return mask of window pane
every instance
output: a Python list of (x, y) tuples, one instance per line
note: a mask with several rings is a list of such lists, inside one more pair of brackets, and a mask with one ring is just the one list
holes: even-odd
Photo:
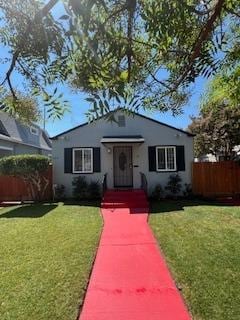
[(74, 150), (74, 160), (75, 158), (74, 169), (76, 171), (83, 171), (82, 164), (82, 155), (83, 151), (81, 150)]
[(167, 148), (167, 169), (172, 170), (174, 170), (175, 165), (174, 152), (174, 148)]
[(91, 155), (91, 150), (84, 150), (84, 171), (92, 171), (92, 167), (91, 166), (92, 162)]
[(161, 170), (167, 169), (166, 168), (165, 152), (165, 149), (163, 148), (161, 149), (157, 149), (158, 151), (158, 169)]

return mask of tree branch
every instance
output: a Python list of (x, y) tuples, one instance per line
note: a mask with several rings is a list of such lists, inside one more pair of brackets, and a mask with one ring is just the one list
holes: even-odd
[(182, 75), (178, 80), (173, 89), (177, 89), (179, 86), (184, 80), (188, 74), (192, 67), (194, 62), (200, 55), (202, 47), (204, 43), (208, 38), (214, 27), (214, 24), (221, 14), (222, 10), (224, 7), (225, 0), (218, 0), (213, 13), (207, 22), (205, 26), (201, 31), (195, 44), (193, 48), (192, 53), (189, 59), (188, 64)]
[(7, 80), (10, 89), (13, 95), (13, 89), (11, 85), (10, 77), (13, 70), (16, 64), (18, 58), (21, 52), (20, 47), (23, 43), (28, 35), (31, 29), (33, 23), (37, 21), (47, 15), (52, 8), (56, 5), (59, 0), (50, 0), (39, 12), (38, 11), (32, 21), (29, 22), (25, 31), (22, 36), (17, 48), (13, 55), (10, 66), (6, 74), (6, 76), (2, 83), (0, 84), (3, 85)]
[(229, 13), (238, 17), (239, 19), (240, 17), (240, 13), (234, 11), (225, 7), (225, 10)]

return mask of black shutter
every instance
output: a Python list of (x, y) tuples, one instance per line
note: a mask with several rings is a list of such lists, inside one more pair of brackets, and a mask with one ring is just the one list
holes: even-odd
[(64, 173), (72, 173), (72, 148), (65, 148), (64, 151)]
[(101, 172), (101, 164), (100, 153), (100, 149), (99, 147), (95, 147), (94, 149), (93, 147), (93, 172)]
[(149, 146), (148, 149), (148, 153), (149, 167), (149, 171), (156, 171), (156, 147)]
[(184, 146), (176, 146), (176, 159), (177, 167), (177, 171), (185, 171), (185, 155)]

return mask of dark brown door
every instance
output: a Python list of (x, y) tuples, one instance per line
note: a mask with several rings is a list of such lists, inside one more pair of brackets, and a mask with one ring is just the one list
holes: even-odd
[(117, 147), (114, 147), (113, 151), (113, 155), (114, 179), (114, 187), (132, 187), (133, 185), (133, 176), (132, 155), (132, 147), (130, 146), (121, 146)]

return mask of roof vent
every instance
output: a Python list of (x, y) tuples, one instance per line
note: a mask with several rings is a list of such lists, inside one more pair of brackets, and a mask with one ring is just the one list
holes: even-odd
[(125, 127), (126, 126), (125, 117), (124, 115), (119, 115), (118, 118), (118, 126), (121, 127)]

